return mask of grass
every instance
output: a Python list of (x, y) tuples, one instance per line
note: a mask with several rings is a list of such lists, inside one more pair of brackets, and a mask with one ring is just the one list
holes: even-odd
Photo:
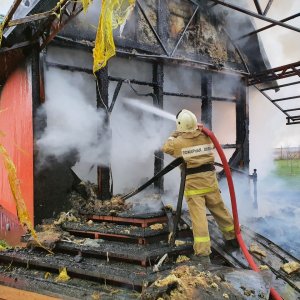
[(300, 177), (300, 159), (295, 159), (291, 160), (275, 160), (275, 164), (276, 168), (275, 172), (277, 176), (284, 177), (291, 176)]
[(291, 187), (294, 190), (300, 190), (300, 159), (294, 159), (292, 160), (276, 160), (274, 161), (275, 167), (274, 174), (286, 182), (287, 186)]

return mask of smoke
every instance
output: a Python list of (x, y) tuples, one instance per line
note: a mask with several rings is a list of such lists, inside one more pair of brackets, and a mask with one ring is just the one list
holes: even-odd
[[(90, 82), (85, 80), (85, 76), (79, 73), (70, 74), (69, 72), (50, 69), (46, 74), (46, 101), (39, 112), (40, 115), (46, 115), (47, 121), (47, 125), (43, 134), (37, 141), (37, 146), (39, 150), (39, 163), (41, 168), (47, 165), (47, 158), (54, 156), (59, 161), (63, 161), (69, 154), (76, 153), (77, 159), (84, 163), (102, 165), (109, 165), (110, 160), (110, 156), (106, 141), (109, 140), (109, 133), (102, 133), (99, 137), (99, 130), (103, 125), (105, 115), (103, 111), (97, 111), (95, 104), (95, 88), (93, 80)], [(89, 101), (93, 99), (93, 104)]]

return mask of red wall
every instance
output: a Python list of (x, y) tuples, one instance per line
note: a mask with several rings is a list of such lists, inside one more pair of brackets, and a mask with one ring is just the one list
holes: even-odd
[[(29, 74), (25, 65), (23, 68), (19, 68), (10, 75), (5, 84), (0, 95), (0, 129), (6, 136), (0, 137), (0, 141), (5, 147), (13, 161), (16, 167), (18, 177), (20, 181), (21, 191), (29, 213), (32, 223), (33, 221), (33, 134), (32, 103), (31, 82)], [(16, 209), (15, 202), (12, 195), (7, 177), (7, 173), (4, 167), (2, 158), (0, 158), (0, 205), (14, 215), (16, 215)]]

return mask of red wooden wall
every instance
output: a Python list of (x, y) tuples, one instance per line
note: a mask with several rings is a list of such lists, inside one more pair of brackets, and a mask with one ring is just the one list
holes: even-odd
[[(33, 201), (33, 131), (32, 108), (32, 101), (31, 78), (30, 74), (25, 66), (17, 69), (10, 75), (5, 84), (0, 95), (0, 129), (6, 136), (0, 137), (0, 141), (5, 147), (13, 161), (16, 167), (22, 193), (24, 199), (32, 222), (33, 222), (33, 210), (34, 206)], [(11, 213), (16, 216), (16, 209), (15, 202), (12, 195), (7, 177), (7, 173), (4, 167), (2, 158), (0, 158), (0, 205)]]

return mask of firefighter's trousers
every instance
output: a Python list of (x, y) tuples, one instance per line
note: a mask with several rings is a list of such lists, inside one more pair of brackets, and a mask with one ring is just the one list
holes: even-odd
[(206, 208), (208, 209), (216, 221), (226, 240), (230, 240), (235, 238), (233, 220), (231, 216), (224, 203), (219, 190), (205, 194), (199, 195), (195, 195), (186, 197), (187, 202), (192, 222), (193, 233), (194, 239), (194, 251), (196, 255), (204, 256), (208, 256), (211, 252), (211, 246), (209, 233), (208, 228), (208, 223), (206, 215)]

